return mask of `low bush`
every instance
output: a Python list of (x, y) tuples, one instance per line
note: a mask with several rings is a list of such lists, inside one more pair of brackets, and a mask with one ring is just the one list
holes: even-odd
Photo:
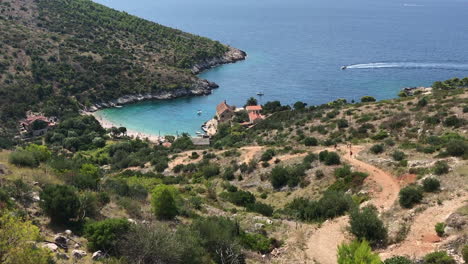
[(433, 169), (435, 174), (440, 175), (448, 173), (450, 169), (450, 167), (446, 161), (437, 161), (435, 164)]
[(161, 184), (154, 189), (152, 193), (152, 200), (151, 200), (153, 212), (158, 219), (165, 220), (170, 220), (174, 218), (179, 212), (177, 204), (178, 192), (174, 187)]
[(324, 164), (329, 166), (333, 165), (337, 165), (341, 164), (340, 156), (335, 152), (328, 152), (324, 160)]
[(24, 167), (36, 167), (40, 164), (39, 163), (35, 158), (33, 154), (33, 153), (23, 150), (19, 150), (11, 153), (9, 157), (9, 162), (17, 166)]
[(307, 146), (317, 146), (318, 144), (318, 140), (316, 138), (312, 137), (306, 137), (304, 140), (304, 145)]
[(396, 161), (401, 161), (405, 159), (406, 159), (406, 154), (404, 152), (396, 150), (392, 154), (392, 158)]
[(362, 241), (356, 240), (348, 244), (343, 244), (338, 247), (338, 259), (337, 263), (340, 264), (358, 264), (356, 263), (363, 264), (381, 264), (382, 262), (379, 257), (377, 253), (372, 253), (371, 247), (369, 245), (367, 241)]
[(384, 152), (384, 146), (381, 144), (377, 144), (373, 145), (370, 149), (370, 151), (374, 154), (379, 154)]
[(245, 248), (262, 253), (263, 254), (269, 253), (272, 249), (272, 240), (267, 237), (261, 234), (253, 233), (242, 233), (240, 237), (241, 243)]
[(437, 251), (439, 252), (435, 252), (427, 254), (423, 259), (423, 264), (456, 264), (456, 261), (444, 251)]
[(413, 261), (403, 256), (395, 256), (388, 259), (387, 259), (382, 263), (387, 264), (413, 264)]
[(265, 216), (272, 216), (274, 211), (273, 207), (272, 207), (269, 205), (263, 203), (257, 202), (248, 204), (247, 205), (246, 207), (248, 211), (255, 212), (261, 214)]
[(333, 191), (326, 191), (321, 199), (317, 201), (305, 199), (306, 198), (297, 198), (287, 205), (286, 209), (290, 211), (290, 214), (302, 220), (307, 221), (322, 221), (340, 216), (346, 212), (353, 206), (353, 202), (351, 196), (341, 192)]
[(93, 222), (85, 224), (84, 235), (88, 241), (88, 250), (93, 251), (101, 250), (109, 254), (114, 255), (117, 253), (117, 249), (118, 239), (125, 235), (129, 231), (131, 224), (125, 219), (120, 219), (110, 218), (105, 220), (97, 222)]
[(275, 150), (271, 149), (267, 149), (264, 153), (262, 153), (260, 160), (263, 161), (268, 161), (272, 159), (276, 154)]
[(80, 209), (80, 200), (73, 187), (68, 186), (64, 185), (47, 185), (40, 194), (40, 205), (46, 214), (50, 217), (53, 222), (67, 222), (72, 219), (77, 217)]
[(247, 206), (247, 205), (255, 203), (256, 200), (254, 195), (251, 193), (247, 191), (238, 190), (234, 192), (225, 192), (221, 194), (221, 197), (236, 205), (241, 206)]
[(399, 193), (399, 202), (402, 207), (407, 208), (412, 208), (413, 206), (421, 201), (423, 197), (423, 193), (421, 188), (419, 186), (413, 185), (409, 185), (409, 186), (402, 188)]
[(441, 222), (437, 223), (435, 226), (435, 230), (438, 236), (441, 237), (444, 235), (445, 231), (444, 232), (445, 226), (445, 224)]
[(440, 188), (440, 182), (438, 179), (432, 178), (427, 178), (423, 180), (423, 188), (425, 192), (435, 192), (439, 190)]
[(361, 209), (357, 209), (353, 210), (350, 216), (350, 229), (351, 233), (355, 235), (358, 239), (362, 240), (364, 239), (368, 241), (372, 247), (378, 246), (382, 246), (386, 244), (388, 237), (388, 233), (386, 228), (381, 220), (379, 219), (377, 209), (372, 206), (368, 206)]
[(467, 244), (463, 246), (462, 250), (462, 254), (463, 260), (466, 262), (464, 263), (468, 263), (468, 244)]

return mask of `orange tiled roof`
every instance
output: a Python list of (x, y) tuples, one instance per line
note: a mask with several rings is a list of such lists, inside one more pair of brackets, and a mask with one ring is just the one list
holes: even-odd
[(251, 106), (247, 106), (246, 109), (248, 111), (260, 111), (262, 110), (262, 106), (260, 105), (255, 105)]
[(219, 114), (221, 114), (226, 111), (231, 110), (231, 108), (226, 102), (226, 101), (221, 102), (223, 103), (218, 104), (216, 108), (216, 112)]

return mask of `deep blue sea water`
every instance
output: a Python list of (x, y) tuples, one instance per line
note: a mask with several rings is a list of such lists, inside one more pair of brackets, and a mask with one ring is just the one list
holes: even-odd
[[(257, 90), (265, 93), (260, 102), (279, 100), (288, 105), (300, 100), (312, 104), (320, 104), (339, 98), (358, 100), (361, 96), (370, 95), (382, 99), (395, 97), (401, 88), (411, 86), (427, 86), (438, 80), (468, 76), (468, 0), (462, 0), (277, 0), (122, 0), (94, 0), (100, 3), (162, 24), (214, 39), (241, 49), (249, 53), (246, 61), (220, 67), (203, 73), (199, 76), (215, 82), (221, 86), (209, 96), (140, 103), (117, 109), (108, 109), (98, 112), (109, 120), (130, 129), (152, 134), (173, 134), (187, 131), (192, 134), (200, 129), (200, 125), (214, 115), (216, 105), (225, 99), (230, 103), (241, 107), (249, 96), (256, 96)], [(345, 70), (339, 69), (343, 65), (354, 65)], [(204, 113), (200, 116), (196, 116), (199, 109)]]

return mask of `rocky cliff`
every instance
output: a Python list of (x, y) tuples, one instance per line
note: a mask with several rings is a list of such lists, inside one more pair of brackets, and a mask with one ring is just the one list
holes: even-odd
[(206, 59), (192, 67), (192, 73), (194, 74), (198, 74), (205, 70), (210, 69), (217, 66), (225, 64), (234, 63), (238, 61), (244, 60), (247, 56), (247, 54), (243, 51), (229, 46), (229, 50), (221, 57), (214, 57)]

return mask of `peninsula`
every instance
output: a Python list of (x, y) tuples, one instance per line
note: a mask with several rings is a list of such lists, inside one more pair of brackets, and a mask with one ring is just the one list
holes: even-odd
[(76, 113), (80, 110), (92, 110), (149, 99), (165, 99), (191, 95), (207, 95), (218, 85), (195, 76), (202, 71), (223, 64), (245, 59), (246, 53), (240, 50), (203, 37), (198, 36), (160, 25), (104, 6), (88, 0), (24, 0), (18, 1), (6, 0), (0, 2), (0, 32), (2, 39), (0, 54), (4, 54), (0, 59), (0, 134), (12, 134), (16, 129), (17, 121), (25, 117), (27, 111), (43, 112), (48, 116), (62, 117), (65, 113)]

